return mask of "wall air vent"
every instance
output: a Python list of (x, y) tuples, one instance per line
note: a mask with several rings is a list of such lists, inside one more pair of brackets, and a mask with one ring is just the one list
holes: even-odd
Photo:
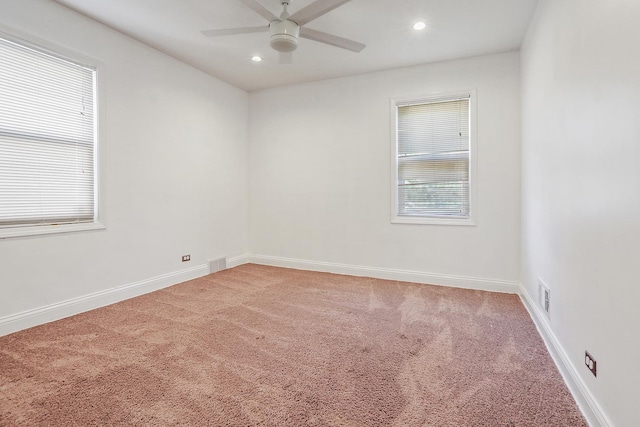
[(549, 317), (550, 315), (550, 291), (548, 286), (540, 278), (538, 279), (539, 291), (539, 303), (545, 314)]
[(226, 257), (223, 257), (214, 259), (208, 261), (209, 265), (209, 270), (210, 274), (213, 273), (226, 269)]

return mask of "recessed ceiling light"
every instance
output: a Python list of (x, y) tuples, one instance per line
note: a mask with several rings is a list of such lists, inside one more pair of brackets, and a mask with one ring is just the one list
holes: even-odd
[(425, 23), (421, 21), (414, 24), (413, 27), (416, 30), (422, 30), (426, 28), (426, 24)]
[(254, 56), (250, 59), (254, 62), (261, 62), (262, 60), (262, 58), (261, 57), (256, 55), (257, 56)]

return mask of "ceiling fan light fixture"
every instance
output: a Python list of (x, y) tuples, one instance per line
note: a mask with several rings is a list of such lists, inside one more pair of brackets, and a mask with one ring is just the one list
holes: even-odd
[(314, 0), (290, 16), (287, 10), (290, 0), (280, 0), (283, 10), (279, 17), (275, 15), (267, 9), (257, 0), (237, 0), (270, 22), (268, 26), (260, 26), (206, 30), (200, 31), (207, 37), (218, 37), (239, 34), (246, 34), (264, 32), (270, 32), (270, 46), (279, 53), (279, 64), (292, 64), (292, 52), (297, 49), (300, 37), (317, 42), (358, 53), (366, 47), (364, 44), (328, 33), (307, 28), (306, 24), (322, 16), (351, 0)]
[(298, 47), (299, 27), (295, 22), (284, 19), (286, 20), (274, 20), (269, 25), (271, 34), (270, 44), (273, 49), (279, 52), (292, 52)]

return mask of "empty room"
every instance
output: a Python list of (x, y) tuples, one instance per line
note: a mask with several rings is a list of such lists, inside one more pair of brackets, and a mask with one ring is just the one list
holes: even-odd
[(0, 0), (0, 426), (176, 425), (245, 426), (640, 426), (640, 289), (633, 265), (640, 260), (640, 2), (631, 0)]

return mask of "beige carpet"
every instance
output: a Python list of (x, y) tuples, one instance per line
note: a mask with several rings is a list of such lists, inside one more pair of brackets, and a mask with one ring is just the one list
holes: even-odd
[(0, 425), (79, 425), (348, 426), (587, 426), (517, 296), (260, 266), (249, 264), (193, 280), (144, 296), (0, 338)]

